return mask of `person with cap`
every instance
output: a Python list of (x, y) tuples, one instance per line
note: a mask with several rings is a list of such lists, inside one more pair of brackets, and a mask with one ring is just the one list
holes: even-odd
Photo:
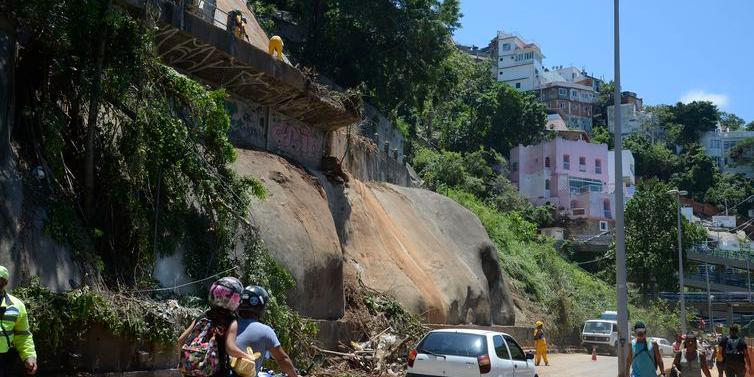
[[(236, 340), (238, 347), (244, 349), (251, 347), (253, 351), (261, 353), (265, 359), (269, 358), (270, 353), (282, 371), (289, 377), (299, 377), (289, 356), (282, 347), (275, 332), (272, 328), (261, 322), (263, 318), (266, 307), (270, 299), (268, 292), (263, 287), (257, 286), (249, 286), (244, 289), (241, 299), (241, 303), (238, 309), (239, 317), (238, 333)], [(258, 374), (261, 370), (264, 360), (256, 364)]]
[(739, 336), (739, 329), (738, 325), (734, 324), (729, 328), (729, 336), (722, 338), (719, 345), (723, 355), (723, 362), (725, 366), (725, 375), (729, 377), (744, 377), (747, 373), (747, 369), (751, 369), (751, 361), (749, 357), (747, 344), (743, 338)]
[(545, 335), (543, 329), (543, 322), (538, 320), (535, 324), (534, 336), (535, 342), (535, 365), (539, 366), (543, 358), (545, 366), (549, 366), (547, 355), (547, 344)]
[(646, 325), (641, 321), (637, 321), (634, 326), (634, 330), (636, 339), (631, 343), (631, 347), (628, 348), (627, 362), (627, 373), (632, 377), (652, 377), (656, 376), (656, 371), (659, 367), (661, 375), (665, 375), (663, 358), (660, 353), (659, 347), (655, 341), (648, 341), (646, 334)]
[(9, 273), (6, 267), (0, 266), (0, 306), (0, 367), (0, 377), (10, 376), (14, 375), (14, 367), (19, 358), (24, 364), (26, 373), (33, 376), (37, 371), (37, 357), (33, 337), (30, 331), (27, 311), (23, 301), (9, 294), (6, 290), (9, 280)]
[(682, 350), (676, 354), (673, 363), (673, 368), (677, 376), (682, 377), (700, 377), (702, 374), (707, 377), (712, 377), (707, 362), (705, 351), (699, 349), (697, 339), (694, 332), (689, 332), (685, 337)]

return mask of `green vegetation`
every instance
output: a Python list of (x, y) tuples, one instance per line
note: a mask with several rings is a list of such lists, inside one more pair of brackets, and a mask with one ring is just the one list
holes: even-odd
[(26, 303), (30, 318), (31, 330), (35, 335), (36, 348), (44, 367), (55, 370), (67, 367), (71, 356), (85, 340), (85, 334), (97, 328), (102, 328), (118, 336), (143, 342), (152, 342), (164, 344), (173, 344), (185, 327), (201, 312), (197, 309), (186, 309), (167, 303), (161, 303), (128, 295), (101, 291), (85, 287), (64, 293), (55, 293), (40, 285), (39, 280), (33, 280), (18, 288), (12, 292)]
[[(165, 305), (113, 291), (154, 288), (158, 284), (152, 277), (157, 256), (185, 249), (186, 271), (191, 278), (201, 279), (245, 262), (243, 282), (256, 282), (271, 288), (272, 299), (267, 319), (278, 327), (281, 340), (296, 357), (316, 332), (314, 324), (303, 320), (285, 304), (285, 294), (295, 283), (289, 274), (271, 258), (245, 220), (252, 197), (265, 198), (266, 191), (258, 180), (239, 177), (229, 168), (236, 155), (228, 136), (230, 121), (224, 106), (227, 95), (223, 90), (212, 90), (162, 64), (154, 54), (153, 28), (117, 7), (105, 8), (105, 3), (97, 0), (29, 0), (10, 9), (27, 37), (19, 51), (17, 81), (26, 83), (18, 88), (17, 105), (20, 122), (16, 130), (22, 159), (40, 164), (47, 174), (38, 194), (50, 210), (44, 227), (47, 233), (73, 250), (85, 273), (81, 289), (55, 295), (34, 283), (14, 291), (30, 304), (34, 329), (50, 335), (49, 339), (39, 338), (42, 355), (57, 355), (62, 339), (78, 339), (95, 325), (121, 336), (172, 344), (187, 321), (164, 313)], [(88, 208), (85, 168), (90, 151), (96, 160), (93, 181), (97, 200)], [(208, 283), (195, 286), (197, 296), (204, 297)], [(93, 150), (86, 143), (89, 129), (93, 131)], [(102, 43), (108, 54), (95, 53)]]
[[(501, 265), (508, 276), (513, 290), (542, 309), (548, 317), (548, 325), (553, 324), (551, 329), (554, 339), (570, 338), (570, 342), (579, 334), (584, 321), (596, 318), (603, 311), (615, 308), (615, 290), (613, 286), (589, 273), (564, 258), (556, 251), (553, 240), (536, 235), (536, 226), (515, 212), (501, 212), (471, 194), (459, 189), (443, 189), (444, 193), (477, 215), (498, 249)], [(647, 302), (637, 291), (632, 291), (631, 298), (632, 303), (630, 320), (647, 320), (654, 333), (669, 336), (678, 331), (679, 318), (675, 310), (660, 302)]]
[[(626, 234), (627, 278), (636, 288), (639, 294), (649, 294), (664, 291), (679, 291), (678, 282), (675, 274), (678, 264), (677, 241), (677, 216), (678, 202), (676, 196), (667, 193), (673, 188), (670, 184), (657, 180), (639, 181), (636, 195), (628, 201), (625, 213)], [(689, 223), (682, 218), (683, 239), (684, 245), (694, 245), (706, 239), (706, 231), (702, 226)], [(610, 249), (609, 258), (601, 262), (600, 275), (607, 281), (614, 282), (615, 270), (614, 249)]]

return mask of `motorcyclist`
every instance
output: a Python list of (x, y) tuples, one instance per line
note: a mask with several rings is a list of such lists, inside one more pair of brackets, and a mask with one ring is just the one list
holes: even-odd
[[(270, 299), (268, 292), (263, 288), (259, 286), (248, 286), (243, 291), (240, 305), (238, 309), (239, 318), (238, 323), (238, 334), (236, 338), (236, 342), (239, 348), (244, 349), (251, 347), (255, 353), (259, 351), (266, 359), (268, 354), (275, 360), (282, 371), (289, 377), (299, 377), (289, 356), (283, 349), (274, 330), (261, 322), (267, 305)], [(256, 365), (258, 374), (261, 370), (264, 359), (262, 359)]]

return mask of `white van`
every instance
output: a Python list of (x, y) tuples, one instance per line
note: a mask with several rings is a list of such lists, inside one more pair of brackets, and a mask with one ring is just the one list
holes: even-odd
[(597, 352), (607, 352), (613, 355), (617, 355), (618, 341), (618, 332), (617, 321), (613, 320), (598, 319), (586, 321), (582, 333), (582, 344), (588, 352), (592, 352), (593, 347), (596, 347)]

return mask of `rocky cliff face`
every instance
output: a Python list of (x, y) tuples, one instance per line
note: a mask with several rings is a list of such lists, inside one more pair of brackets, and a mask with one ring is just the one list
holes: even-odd
[(260, 177), (270, 192), (269, 199), (254, 203), (250, 215), (272, 255), (293, 273), (298, 285), (289, 296), (290, 304), (305, 315), (322, 319), (340, 318), (344, 309), (343, 286), (360, 278), (368, 287), (393, 293), (409, 309), (435, 323), (513, 324), (514, 318), (513, 305), (497, 260), (497, 252), (478, 219), (471, 213), (450, 199), (429, 191), (375, 182), (364, 183), (355, 179), (346, 184), (329, 182), (321, 173), (295, 167), (280, 157), (263, 152), (238, 150), (238, 159), (234, 166), (239, 174)]

